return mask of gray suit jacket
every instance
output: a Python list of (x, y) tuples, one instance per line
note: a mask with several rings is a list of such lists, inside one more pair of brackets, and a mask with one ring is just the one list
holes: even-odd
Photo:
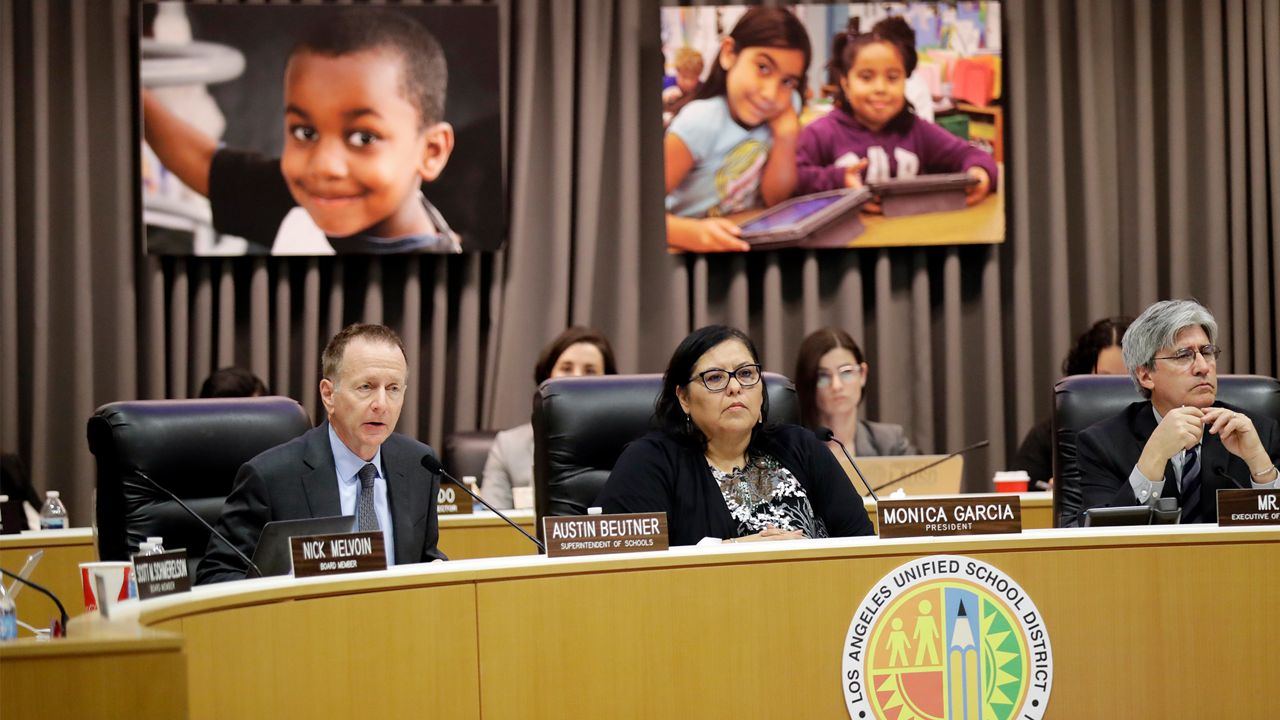
[(498, 509), (514, 508), (512, 487), (532, 487), (534, 442), (532, 424), (528, 423), (498, 433), (495, 437), (483, 470), (482, 496)]
[(874, 422), (859, 418), (857, 434), (855, 438), (856, 454), (861, 457), (870, 456), (918, 455), (919, 451), (909, 441), (902, 426), (888, 423)]
[[(215, 528), (251, 558), (261, 532), (267, 522), (341, 515), (341, 510), (335, 466), (326, 422), (297, 438), (262, 453), (242, 465)], [(394, 432), (382, 446), (382, 463), (386, 478), (396, 557), (398, 565), (447, 558), (437, 549), (438, 525), (436, 504), (440, 478), (421, 467), (422, 455), (435, 453), (429, 446)], [(197, 584), (245, 578), (247, 567), (223, 542), (211, 536), (208, 549), (197, 570)]]

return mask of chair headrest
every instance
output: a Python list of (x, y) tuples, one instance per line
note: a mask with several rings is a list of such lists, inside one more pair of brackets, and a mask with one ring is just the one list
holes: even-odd
[(90, 450), (98, 459), (114, 465), (122, 472), (141, 470), (180, 495), (198, 497), (214, 494), (205, 480), (217, 477), (224, 496), (239, 466), (261, 452), (296, 437), (312, 426), (304, 408), (292, 398), (274, 396), (269, 397), (130, 401), (110, 403), (99, 408), (89, 420), (87, 432)]
[[(546, 515), (583, 514), (594, 500), (625, 446), (655, 427), (653, 419), (655, 401), (662, 387), (662, 376), (658, 374), (641, 374), (550, 379), (541, 384), (534, 398), (535, 468), (535, 498), (539, 517)], [(793, 424), (799, 420), (798, 402), (793, 383), (783, 375), (764, 372), (763, 379), (769, 398), (769, 422)]]

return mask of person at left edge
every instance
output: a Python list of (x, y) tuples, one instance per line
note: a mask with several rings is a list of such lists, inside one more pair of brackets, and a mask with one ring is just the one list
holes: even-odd
[(695, 331), (681, 342), (669, 362), (655, 406), (655, 422), (659, 428), (626, 446), (595, 503), (609, 513), (667, 512), (670, 545), (692, 545), (708, 537), (733, 542), (747, 542), (875, 534), (862, 500), (833, 456), (811, 431), (797, 426), (769, 423), (766, 388), (754, 342), (738, 329), (713, 324)]
[[(215, 528), (251, 557), (265, 523), (273, 521), (356, 514), (360, 490), (359, 471), (370, 462), (374, 467), (373, 504), (385, 541), (388, 564), (406, 564), (447, 559), (437, 547), (438, 523), (436, 504), (440, 478), (424, 469), (420, 459), (435, 452), (426, 445), (394, 431), (407, 391), (407, 364), (402, 341), (394, 331), (382, 325), (354, 324), (335, 335), (323, 352), (320, 392), (328, 420), (299, 437), (256, 456), (242, 466)], [(247, 569), (221, 541), (211, 537), (207, 552), (198, 567), (198, 584), (245, 578)]]

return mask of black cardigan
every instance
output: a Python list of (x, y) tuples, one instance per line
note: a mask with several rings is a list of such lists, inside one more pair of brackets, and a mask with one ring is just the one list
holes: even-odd
[[(707, 537), (731, 538), (737, 536), (737, 522), (732, 517), (700, 447), (684, 444), (662, 432), (652, 432), (628, 445), (620, 456), (596, 502), (607, 513), (666, 512), (671, 545), (692, 545)], [(874, 535), (874, 529), (866, 513), (863, 502), (834, 456), (810, 431), (796, 426), (781, 425), (758, 429), (755, 447), (775, 458), (797, 478), (807, 494), (816, 514), (822, 519), (830, 536)]]

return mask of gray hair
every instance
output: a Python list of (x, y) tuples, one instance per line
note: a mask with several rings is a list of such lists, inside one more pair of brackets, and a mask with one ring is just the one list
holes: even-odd
[(1123, 336), (1122, 353), (1125, 365), (1135, 386), (1144, 398), (1150, 398), (1151, 392), (1139, 382), (1136, 371), (1139, 367), (1154, 368), (1154, 357), (1159, 350), (1172, 346), (1179, 332), (1188, 327), (1199, 326), (1203, 328), (1211, 344), (1217, 344), (1218, 325), (1209, 310), (1192, 299), (1159, 301), (1148, 307), (1130, 326)]

